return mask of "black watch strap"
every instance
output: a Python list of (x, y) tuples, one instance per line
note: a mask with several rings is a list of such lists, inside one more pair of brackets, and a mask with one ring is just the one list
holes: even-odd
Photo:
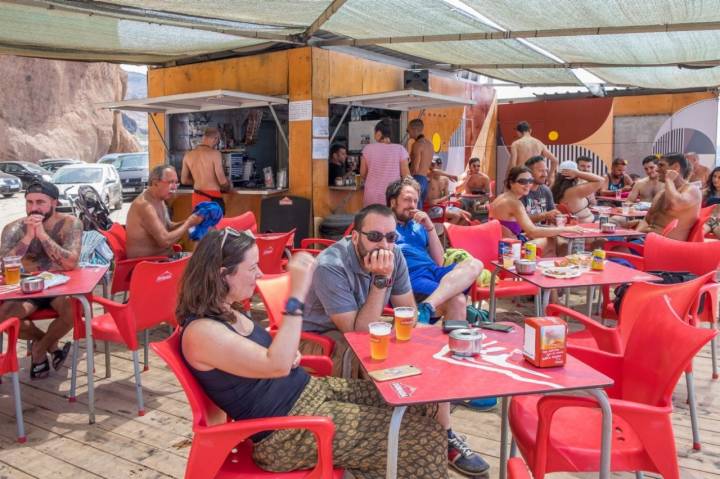
[(373, 285), (377, 288), (380, 289), (384, 289), (390, 287), (392, 284), (392, 279), (391, 277), (383, 276), (373, 276), (372, 281)]

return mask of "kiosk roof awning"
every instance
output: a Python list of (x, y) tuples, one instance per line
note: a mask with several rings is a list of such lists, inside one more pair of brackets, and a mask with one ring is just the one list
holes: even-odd
[(286, 105), (289, 100), (279, 97), (253, 94), (239, 91), (222, 90), (207, 91), (139, 99), (134, 99), (117, 102), (99, 104), (100, 108), (115, 110), (124, 110), (171, 114), (210, 111), (230, 109), (261, 107), (267, 107), (275, 105)]
[(380, 93), (334, 98), (330, 100), (330, 104), (337, 104), (351, 106), (358, 106), (381, 109), (405, 111), (417, 109), (442, 108), (468, 106), (476, 104), (473, 100), (460, 97), (449, 96), (436, 93), (413, 90), (400, 90)]

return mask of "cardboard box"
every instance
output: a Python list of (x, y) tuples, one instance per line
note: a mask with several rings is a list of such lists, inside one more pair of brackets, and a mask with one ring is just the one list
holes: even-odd
[(531, 317), (525, 319), (523, 353), (526, 360), (535, 366), (540, 368), (549, 367), (555, 367), (564, 365), (566, 361), (566, 349), (567, 323), (558, 317)]

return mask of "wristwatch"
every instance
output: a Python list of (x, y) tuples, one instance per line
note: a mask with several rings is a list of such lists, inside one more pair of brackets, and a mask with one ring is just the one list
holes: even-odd
[(290, 297), (287, 301), (285, 306), (284, 315), (297, 316), (303, 316), (304, 304), (296, 298)]
[(392, 278), (391, 278), (384, 276), (376, 275), (378, 276), (373, 276), (372, 281), (373, 285), (377, 288), (380, 289), (384, 289), (391, 286), (392, 284)]

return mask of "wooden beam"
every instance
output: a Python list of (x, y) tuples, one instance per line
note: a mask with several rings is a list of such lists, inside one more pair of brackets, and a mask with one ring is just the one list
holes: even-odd
[(403, 43), (426, 43), (460, 41), (477, 41), (542, 38), (547, 37), (565, 37), (611, 35), (694, 31), (720, 30), (720, 21), (706, 22), (645, 25), (606, 27), (593, 27), (571, 28), (539, 30), (499, 31), (429, 35), (419, 36), (385, 37), (378, 37), (362, 39), (350, 39), (320, 40), (314, 43), (314, 46), (361, 46)]
[(309, 27), (305, 30), (301, 36), (306, 40), (309, 38), (321, 28), (346, 2), (348, 0), (333, 0), (327, 7)]

